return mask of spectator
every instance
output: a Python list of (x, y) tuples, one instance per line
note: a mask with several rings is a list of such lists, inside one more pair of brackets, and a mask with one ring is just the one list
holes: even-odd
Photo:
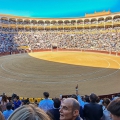
[(3, 113), (3, 117), (4, 115), (5, 120), (7, 120), (9, 116), (13, 113), (12, 106), (12, 104), (11, 103), (7, 103), (6, 105), (7, 111), (6, 109)]
[(112, 101), (115, 97), (115, 94), (114, 96), (113, 94), (111, 99)]
[(100, 105), (96, 103), (97, 97), (93, 92), (90, 96), (90, 103), (85, 105), (84, 108), (84, 116), (86, 120), (100, 120), (102, 118), (103, 114), (102, 105)]
[(20, 107), (21, 103), (20, 99), (19, 101), (19, 96), (15, 96), (14, 99), (14, 110), (19, 107)]
[(34, 103), (37, 107), (39, 105), (37, 100), (35, 100)]
[(109, 106), (110, 100), (111, 99), (106, 98), (104, 98), (103, 101), (103, 115), (102, 120), (112, 120), (110, 116), (110, 113), (107, 109), (108, 104)]
[(52, 120), (59, 120), (60, 116), (60, 115), (59, 111), (61, 102), (60, 102), (59, 98), (55, 98), (54, 100), (53, 98), (54, 104), (53, 109), (48, 110), (47, 113), (47, 114), (51, 116)]
[(117, 95), (113, 97), (113, 101), (114, 100), (118, 98), (120, 98), (120, 93), (118, 94)]
[(16, 109), (11, 115), (8, 119), (9, 120), (50, 120), (49, 116), (42, 110), (39, 108), (35, 106), (30, 104), (31, 105), (24, 105)]
[(6, 95), (3, 95), (2, 97), (1, 104), (2, 112), (6, 110), (6, 104), (9, 103), (9, 100), (8, 100)]
[(107, 110), (110, 111), (111, 115), (110, 115), (112, 119), (113, 120), (120, 120), (120, 98), (119, 98), (117, 99), (116, 99), (110, 102), (111, 103), (107, 106)]
[(21, 106), (22, 106), (27, 104), (26, 100), (22, 99), (24, 100), (21, 100)]
[(59, 109), (60, 115), (60, 120), (82, 120), (79, 116), (79, 111), (80, 107), (78, 101), (76, 99), (72, 98), (67, 98), (63, 100), (61, 104), (60, 111)]
[[(8, 52), (13, 53), (11, 52), (17, 51), (18, 46), (26, 46), (30, 49), (28, 50), (32, 50), (39, 49), (37, 50), (44, 49), (51, 49), (51, 43), (57, 43), (57, 47), (59, 48), (72, 49), (84, 49), (104, 51), (109, 51), (109, 52), (113, 51), (115, 52), (120, 50), (119, 47), (119, 43), (120, 45), (119, 39), (120, 35), (118, 30), (119, 30), (120, 27), (118, 26), (117, 26), (113, 28), (105, 28), (107, 29), (101, 28), (82, 29), (74, 29), (76, 30), (68, 29), (64, 29), (64, 31), (69, 32), (74, 32), (71, 34), (64, 33), (62, 30), (43, 30), (43, 32), (40, 32), (38, 29), (36, 34), (35, 30), (28, 30), (23, 28), (19, 29), (9, 28), (1, 28), (0, 38), (0, 51), (1, 53)], [(116, 32), (111, 32), (111, 30), (116, 31), (118, 32), (114, 33)], [(19, 31), (21, 32), (23, 33), (19, 33)], [(85, 23), (88, 24), (89, 22)], [(104, 29), (104, 32), (100, 32), (103, 31)], [(81, 33), (76, 33), (79, 32)], [(95, 32), (96, 31), (98, 32)], [(12, 33), (13, 32), (15, 33)], [(22, 50), (21, 51), (22, 53)]]
[(14, 100), (14, 98), (18, 95), (14, 93), (13, 93), (11, 99)]
[(49, 97), (49, 93), (48, 92), (44, 92), (43, 95), (45, 99), (39, 102), (39, 108), (43, 109), (45, 112), (49, 110), (49, 109), (53, 109), (53, 100), (50, 100)]
[(81, 96), (79, 95), (78, 90), (78, 84), (76, 87), (76, 92), (77, 98), (79, 103), (82, 108), (83, 109), (84, 109), (84, 105), (89, 103), (90, 102), (88, 98), (90, 96), (85, 95), (85, 96), (84, 100), (86, 101), (83, 101)]

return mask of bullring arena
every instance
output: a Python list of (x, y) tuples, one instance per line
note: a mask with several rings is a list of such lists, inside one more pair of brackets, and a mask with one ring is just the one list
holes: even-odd
[(4, 92), (11, 96), (12, 93), (16, 93), (20, 96), (25, 97), (42, 97), (42, 93), (45, 91), (49, 92), (51, 97), (57, 97), (61, 94), (63, 95), (67, 95), (75, 93), (75, 87), (78, 83), (79, 87), (79, 93), (82, 95), (89, 94), (94, 92), (98, 95), (104, 95), (119, 92), (120, 76), (120, 13), (112, 13), (109, 11), (104, 11), (98, 13), (90, 14), (86, 14), (84, 18), (57, 19), (48, 19), (32, 18), (22, 17), (10, 15), (0, 15), (0, 51), (1, 55), (0, 60), (0, 89), (1, 93)]
[(120, 77), (120, 57), (118, 57), (110, 55), (94, 53), (84, 52), (66, 52), (68, 51), (62, 52), (52, 52), (48, 51), (50, 52), (39, 52), (35, 53), (11, 55), (5, 56), (0, 58), (0, 79), (1, 83), (0, 87), (0, 91), (4, 90), (7, 94), (10, 94), (15, 92), (22, 96), (32, 97), (41, 96), (44, 91), (48, 91), (50, 92), (52, 97), (56, 96), (57, 97), (61, 94), (68, 95), (74, 93), (75, 93), (75, 87), (77, 83), (79, 86), (79, 91), (80, 95), (89, 94), (93, 92), (97, 93), (98, 95), (105, 94), (109, 94), (114, 92), (114, 93), (119, 91)]

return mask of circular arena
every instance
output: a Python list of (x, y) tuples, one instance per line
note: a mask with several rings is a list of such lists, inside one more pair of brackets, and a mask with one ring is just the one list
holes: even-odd
[(99, 95), (108, 94), (115, 92), (119, 92), (120, 76), (120, 57), (118, 56), (106, 54), (96, 53), (87, 52), (75, 51), (66, 51), (62, 52), (60, 51), (56, 52), (48, 51), (46, 52), (41, 52), (18, 54), (3, 56), (0, 59), (0, 91), (3, 91), (10, 95), (15, 92), (21, 96), (28, 97), (37, 97), (42, 96), (43, 91), (49, 91), (52, 97), (56, 96), (57, 97), (61, 94), (68, 95), (74, 93), (75, 93), (75, 87), (78, 83), (79, 87), (79, 93), (82, 95), (89, 94), (93, 92), (94, 92)]
[(65, 119), (74, 120), (88, 120), (96, 119), (94, 120), (120, 119), (118, 111), (120, 100), (120, 0), (53, 0), (23, 0), (11, 2), (10, 0), (4, 0), (0, 2), (0, 120), (8, 119), (9, 120), (19, 119), (24, 120), (28, 119), (67, 120)]

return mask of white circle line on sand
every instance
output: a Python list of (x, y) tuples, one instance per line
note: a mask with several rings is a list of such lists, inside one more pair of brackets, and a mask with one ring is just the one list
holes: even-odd
[[(52, 82), (48, 81), (50, 82), (44, 81), (45, 82), (39, 81), (34, 82), (36, 81), (28, 81), (15, 79), (7, 78), (0, 76), (1, 77), (5, 79), (19, 82), (25, 82), (29, 83), (27, 82), (32, 83), (44, 83), (42, 84), (49, 83), (65, 83), (69, 81), (64, 81), (66, 80), (60, 82), (56, 82), (55, 81), (53, 82)], [(83, 82), (91, 80), (93, 80), (105, 77), (112, 75), (118, 71), (118, 70), (110, 74), (103, 76), (98, 77), (96, 78), (88, 79), (80, 80), (70, 81), (68, 82)]]
[[(69, 81), (70, 82), (75, 82), (82, 81), (80, 82), (84, 81), (88, 80), (86, 81), (91, 80), (92, 80), (101, 78), (109, 76), (117, 72), (120, 68), (120, 63), (115, 60), (111, 59), (111, 60), (115, 62), (119, 65), (119, 69), (112, 73), (104, 76), (102, 76), (95, 78), (89, 79), (79, 80), (75, 81), (77, 80), (73, 81)], [(55, 82), (51, 82), (43, 81), (45, 82), (41, 81), (36, 81), (36, 83), (62, 83), (69, 82), (67, 81), (62, 81), (58, 82), (57, 80), (57, 82), (53, 81)], [(8, 78), (6, 79), (10, 80), (14, 81), (12, 80), (19, 82), (28, 82), (33, 83), (33, 81), (28, 81), (15, 79)], [(110, 63), (108, 61), (109, 65), (108, 66), (110, 66)], [(1, 76), (0, 77), (3, 77), (5, 80), (5, 77)], [(104, 59), (107, 61), (109, 60)], [(96, 73), (95, 71), (94, 73)], [(26, 75), (25, 73), (24, 75)], [(107, 57), (107, 59), (108, 59), (108, 58)], [(10, 59), (9, 58), (9, 60), (10, 60)], [(3, 66), (2, 65), (2, 67), (3, 67)], [(108, 68), (109, 68), (110, 67), (108, 67)], [(34, 82), (35, 82), (35, 81), (34, 80)]]
[[(10, 70), (7, 70), (2, 66), (7, 63), (7, 61), (3, 61), (5, 62), (1, 63), (1, 65), (0, 65), (3, 70), (9, 73), (12, 73), (14, 75), (19, 75), (17, 76), (21, 75), (26, 76), (26, 74), (18, 73), (14, 72)], [(9, 58), (9, 60), (10, 60), (10, 59)], [(12, 60), (12, 59), (11, 58), (11, 60)]]
[[(22, 76), (20, 75), (27, 77), (32, 77), (35, 76), (31, 74), (29, 75), (30, 74), (17, 73), (14, 71), (14, 72), (10, 70), (5, 69), (3, 66), (3, 64), (5, 64), (9, 61), (3, 61), (5, 62), (1, 63), (1, 68), (5, 71), (14, 75)], [(97, 71), (91, 72), (84, 74), (80, 74), (68, 75), (64, 75), (64, 78), (68, 77), (66, 78), (70, 77), (73, 77), (77, 76), (78, 77), (83, 76), (90, 75), (101, 72), (102, 71), (104, 70), (99, 70)], [(105, 68), (109, 68), (110, 64), (106, 59), (102, 58), (103, 59), (108, 63), (108, 66)], [(42, 76), (40, 76), (36, 77), (38, 76), (35, 77), (38, 78)], [(57, 77), (52, 77), (55, 78), (59, 78)], [(11, 60), (13, 59), (8, 59)], [(49, 79), (49, 76), (48, 77)], [(61, 76), (60, 75), (60, 77), (61, 77)]]
[[(119, 65), (119, 69), (118, 69), (114, 72), (110, 74), (107, 74), (107, 75), (94, 78), (90, 79), (85, 79), (82, 81), (86, 81), (93, 80), (103, 78), (110, 76), (114, 74), (120, 70), (120, 63), (115, 60), (111, 59), (111, 60), (115, 62)], [(81, 80), (78, 80), (79, 83)], [(106, 58), (109, 59), (111, 58)]]

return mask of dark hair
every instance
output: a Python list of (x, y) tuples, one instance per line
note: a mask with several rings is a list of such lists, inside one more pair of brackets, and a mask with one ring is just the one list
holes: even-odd
[(2, 96), (2, 101), (5, 102), (7, 102), (7, 96), (5, 95)]
[(45, 98), (48, 98), (49, 97), (49, 93), (48, 92), (44, 92), (43, 94)]
[(20, 101), (25, 105), (27, 104), (27, 101), (25, 100)]
[(120, 93), (118, 93), (117, 96), (120, 97)]
[(75, 100), (78, 100), (77, 95), (73, 94), (72, 93), (71, 98), (77, 99)]
[(97, 99), (97, 95), (93, 93), (90, 95), (90, 102), (95, 103)]
[(114, 100), (111, 102), (110, 103), (107, 108), (107, 110), (111, 112), (112, 114), (117, 116), (120, 117), (120, 98), (119, 98), (115, 100)]
[(99, 103), (100, 101), (100, 99), (97, 95), (96, 102)]
[(6, 104), (6, 106), (7, 110), (11, 110), (12, 108), (12, 104), (10, 102)]
[(55, 98), (54, 100), (53, 98), (54, 103), (54, 107), (57, 108), (59, 108), (61, 104), (61, 100), (60, 102), (59, 98)]
[(85, 98), (84, 98), (86, 102), (90, 102), (89, 97), (88, 95), (85, 95)]
[(13, 99), (18, 95), (13, 93), (12, 95), (12, 99)]
[(18, 101), (19, 100), (19, 96), (15, 96), (14, 99), (15, 97)]
[(110, 99), (108, 98), (104, 98), (102, 103), (104, 104), (105, 103), (108, 107), (109, 102), (110, 104)]

